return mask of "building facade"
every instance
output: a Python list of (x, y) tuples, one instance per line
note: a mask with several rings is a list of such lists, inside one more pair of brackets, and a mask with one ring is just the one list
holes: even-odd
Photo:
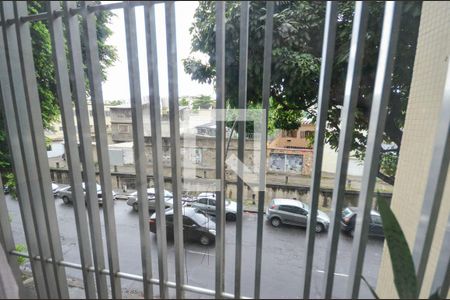
[(311, 141), (314, 136), (315, 126), (314, 124), (301, 124), (300, 128), (293, 130), (284, 130), (272, 141), (268, 144), (268, 163), (267, 167), (269, 172), (286, 173), (295, 173), (307, 176), (311, 175), (313, 159), (313, 151)]
[[(437, 131), (437, 126), (441, 111), (446, 77), (450, 76), (447, 72), (450, 52), (450, 2), (423, 2), (422, 11), (414, 68), (401, 148), (391, 206), (403, 230), (411, 251), (414, 246), (426, 188), (434, 144), (439, 135)], [(445, 186), (427, 266), (421, 291), (420, 298), (427, 298), (436, 291), (432, 287), (435, 272), (438, 266), (438, 260), (442, 245), (445, 232), (448, 228), (448, 220), (450, 212), (450, 174), (447, 174)], [(381, 298), (397, 298), (389, 251), (385, 244), (381, 266), (379, 271), (377, 291)]]

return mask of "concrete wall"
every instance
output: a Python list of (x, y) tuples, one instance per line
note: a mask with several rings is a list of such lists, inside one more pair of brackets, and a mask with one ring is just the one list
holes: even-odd
[[(437, 134), (436, 129), (441, 108), (444, 85), (450, 52), (450, 2), (424, 2), (422, 12), (415, 63), (401, 149), (397, 171), (391, 207), (395, 213), (403, 229), (411, 249), (414, 244), (415, 236), (424, 196), (432, 154), (433, 145)], [(427, 298), (431, 294), (430, 290), (450, 210), (450, 175), (448, 175), (440, 209), (435, 233), (420, 298)], [(381, 266), (379, 273), (377, 291), (382, 298), (393, 298), (397, 297), (388, 250), (385, 245)]]
[[(285, 198), (296, 199), (308, 203), (310, 198), (309, 191), (309, 186), (305, 185), (291, 184), (276, 184), (272, 183), (268, 179), (266, 186), (266, 196), (265, 200), (266, 206), (272, 198)], [(113, 189), (123, 189), (125, 186), (129, 190), (135, 189), (135, 175), (131, 173), (123, 173), (112, 171), (112, 185)], [(51, 177), (53, 182), (64, 184), (70, 184), (69, 171), (62, 169), (51, 169)], [(325, 209), (330, 208), (332, 192), (332, 188), (322, 188), (319, 198), (319, 205), (321, 209)], [(227, 182), (226, 195), (228, 198), (236, 200), (237, 189), (235, 177), (227, 176)], [(359, 195), (359, 191), (351, 191), (347, 190), (344, 199), (344, 206), (357, 206), (357, 203)], [(257, 201), (257, 194), (247, 186), (245, 186), (243, 195), (245, 208), (252, 204), (252, 200)], [(376, 199), (380, 197), (390, 202), (392, 194), (379, 192), (374, 198), (374, 204), (373, 208), (376, 209)], [(170, 169), (165, 169), (166, 174), (164, 178), (165, 184), (165, 189), (172, 190), (171, 178), (169, 173)], [(153, 187), (153, 175), (147, 175), (147, 182), (149, 187)], [(190, 191), (189, 195), (196, 196), (196, 193)], [(211, 175), (215, 175), (215, 170), (211, 170)], [(97, 172), (97, 183), (100, 179)]]

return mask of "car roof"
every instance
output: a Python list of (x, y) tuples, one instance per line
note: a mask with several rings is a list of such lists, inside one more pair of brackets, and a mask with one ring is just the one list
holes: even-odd
[[(96, 188), (97, 190), (101, 190), (101, 186), (97, 183), (96, 184)], [(85, 182), (82, 182), (82, 187), (84, 190), (86, 185)]]
[[(147, 191), (147, 193), (155, 193), (155, 188), (148, 188)], [(164, 189), (164, 194), (168, 194), (172, 195), (173, 194), (169, 191)]]
[(205, 198), (216, 198), (216, 193), (212, 192), (202, 192), (204, 193), (200, 193), (198, 196), (198, 197)]
[[(147, 194), (155, 194), (155, 188), (147, 188)], [(164, 195), (168, 196), (167, 195), (173, 196), (173, 195), (170, 191), (166, 190), (164, 190)], [(136, 191), (131, 194), (137, 194), (137, 191)]]
[(304, 208), (305, 204), (302, 202), (298, 200), (290, 199), (276, 198), (272, 200), (274, 204), (279, 205), (289, 205), (296, 206), (302, 208)]
[[(182, 215), (185, 216), (191, 217), (199, 211), (197, 208), (189, 207), (183, 207), (182, 210)], [(171, 208), (167, 209), (166, 208), (165, 215), (172, 215), (174, 214), (174, 210)]]

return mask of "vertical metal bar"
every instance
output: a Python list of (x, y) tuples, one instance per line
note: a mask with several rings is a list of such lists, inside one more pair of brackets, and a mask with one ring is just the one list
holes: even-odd
[[(166, 2), (165, 8), (167, 43), (167, 54), (169, 93), (169, 114), (170, 124), (172, 177), (172, 184), (174, 216), (174, 231), (175, 253), (176, 280), (177, 284), (176, 293), (178, 298), (184, 297), (182, 287), (184, 284), (184, 260), (183, 227), (182, 202), (181, 193), (182, 189), (181, 178), (180, 129), (178, 86), (177, 55), (176, 40), (176, 29), (175, 2)], [(162, 153), (162, 147), (158, 150), (158, 154), (161, 153), (160, 157), (153, 156), (160, 163), (158, 173), (154, 169), (155, 183), (157, 175), (160, 187), (159, 195), (161, 203), (159, 209), (162, 217), (164, 215), (163, 192), (161, 187), (163, 186), (163, 168), (160, 160)], [(156, 41), (156, 32), (152, 32), (153, 41)], [(159, 97), (155, 99), (154, 104), (159, 106)], [(164, 279), (167, 280), (167, 269), (164, 269)], [(161, 223), (161, 227), (164, 229), (166, 223)], [(157, 74), (157, 69), (153, 69), (152, 73)], [(156, 54), (156, 46), (152, 50)], [(157, 127), (152, 125), (152, 130)], [(161, 217), (161, 221), (165, 220)]]
[[(32, 50), (30, 29), (29, 24), (20, 22), (20, 18), (28, 15), (27, 5), (26, 2), (15, 2), (14, 7), (15, 18), (16, 20), (19, 55), (21, 60), (22, 74), (24, 78), (25, 90), (29, 121), (31, 125), (31, 129), (34, 149), (36, 156), (37, 169), (41, 188), (43, 202), (43, 206), (52, 260), (57, 261), (63, 260), (63, 257), (56, 211), (53, 194), (51, 190), (51, 181), (45, 142), (38, 90)], [(66, 277), (65, 268), (56, 264), (52, 264), (57, 278), (58, 295), (61, 299), (69, 297)]]
[[(20, 137), (22, 156), (24, 160), (26, 183), (30, 198), (32, 218), (37, 235), (37, 245), (41, 257), (47, 259), (51, 256), (51, 252), (42, 203), (42, 193), (37, 167), (29, 119), (28, 114), (25, 91), (23, 83), (23, 79), (17, 39), (16, 26), (12, 25), (10, 26), (2, 27), (5, 40), (5, 49), (8, 60), (7, 59), (9, 77), (12, 84), (13, 103), (18, 132)], [(47, 264), (43, 264), (42, 268), (46, 278), (45, 283), (49, 298), (58, 298), (58, 288), (54, 271), (51, 265)], [(2, 19), (14, 18), (14, 8), (12, 2), (4, 2), (2, 5)]]
[(352, 298), (357, 298), (360, 290), (361, 275), (363, 266), (368, 233), (370, 215), (373, 199), (373, 193), (379, 168), (380, 152), (382, 142), (389, 99), (391, 91), (391, 80), (400, 22), (401, 2), (391, 1), (386, 1), (383, 24), (377, 70), (375, 80), (370, 119), (362, 182), (359, 200), (358, 217), (356, 221), (351, 263), (348, 281), (347, 297)]
[(239, 61), (239, 101), (238, 105), (239, 111), (238, 134), (238, 160), (242, 163), (238, 163), (237, 190), (237, 207), (236, 230), (235, 264), (235, 282), (234, 297), (239, 299), (241, 295), (241, 275), (242, 253), (242, 241), (243, 207), (243, 196), (244, 182), (243, 165), (244, 161), (246, 130), (246, 121), (245, 110), (247, 106), (247, 77), (248, 55), (248, 43), (249, 21), (249, 16), (250, 2), (245, 1), (240, 3), (240, 38)]
[(86, 61), (89, 83), (95, 132), (101, 189), (103, 193), (103, 213), (105, 225), (108, 259), (110, 274), (111, 294), (114, 299), (118, 299), (122, 298), (121, 283), (120, 278), (116, 275), (120, 270), (117, 238), (114, 205), (112, 195), (112, 182), (110, 170), (110, 165), (104, 106), (101, 83), (102, 77), (98, 51), (95, 14), (87, 12), (87, 2), (81, 2), (82, 13), (83, 19), (82, 23), (84, 35), (84, 42), (86, 54)]
[(321, 71), (320, 78), (318, 100), (318, 107), (314, 145), (314, 159), (310, 192), (311, 197), (310, 204), (310, 214), (308, 220), (307, 228), (305, 266), (305, 270), (302, 285), (302, 298), (309, 299), (310, 295), (315, 239), (315, 232), (317, 224), (317, 214), (319, 199), (321, 175), (327, 114), (328, 114), (331, 80), (335, 43), (337, 15), (337, 7), (338, 3), (335, 1), (327, 1), (324, 31), (324, 37), (322, 49)]
[(139, 223), (141, 247), (142, 263), (144, 282), (144, 298), (153, 298), (153, 288), (150, 282), (152, 275), (149, 229), (149, 213), (147, 193), (146, 159), (145, 152), (143, 122), (143, 108), (141, 94), (139, 69), (135, 11), (134, 7), (129, 3), (124, 9), (128, 66), (130, 89), (130, 94), (132, 117), (134, 152), (136, 171), (136, 187), (139, 205)]
[(266, 5), (265, 35), (264, 44), (263, 72), (262, 95), (262, 108), (265, 112), (265, 118), (264, 127), (261, 133), (260, 156), (260, 164), (259, 168), (260, 172), (259, 184), (258, 201), (257, 229), (256, 242), (255, 276), (254, 293), (254, 298), (259, 300), (261, 288), (262, 253), (263, 231), (264, 210), (266, 181), (266, 171), (267, 151), (266, 147), (268, 114), (269, 110), (270, 84), (271, 71), (272, 51), (273, 27), (274, 1), (268, 1)]
[(60, 8), (59, 1), (48, 1), (49, 23), (53, 56), (56, 74), (56, 84), (61, 113), (65, 142), (65, 147), (70, 175), (70, 182), (75, 215), (75, 219), (81, 260), (85, 292), (87, 298), (95, 298), (95, 287), (93, 274), (87, 271), (87, 268), (92, 266), (92, 261), (89, 237), (89, 233), (88, 222), (86, 214), (85, 199), (82, 183), (81, 168), (79, 163), (80, 159), (78, 148), (77, 136), (74, 119), (69, 78), (66, 57), (63, 33), (63, 26), (61, 18), (55, 18), (54, 11)]
[(418, 283), (418, 294), (420, 292), (429, 256), (434, 234), (440, 206), (441, 206), (443, 192), (445, 185), (450, 159), (450, 63), (448, 63), (445, 85), (443, 95), (442, 106), (438, 123), (433, 147), (433, 151), (422, 208), (413, 249), (413, 259), (415, 264)]
[[(30, 198), (26, 181), (26, 173), (24, 167), (24, 160), (22, 154), (18, 130), (16, 122), (13, 104), (12, 93), (6, 56), (3, 30), (0, 30), (0, 81), (1, 93), (0, 102), (2, 105), (2, 110), (8, 135), (8, 140), (16, 182), (18, 199), (25, 236), (29, 254), (33, 257), (39, 255), (37, 236), (35, 229), (33, 215), (32, 217)], [(43, 265), (34, 260), (30, 260), (36, 291), (38, 298), (48, 298), (43, 272)], [(2, 29), (5, 28), (4, 17), (2, 13)]]
[(441, 250), (436, 269), (430, 293), (431, 295), (438, 290), (438, 297), (442, 299), (446, 298), (448, 294), (450, 283), (450, 215), (449, 217), (446, 226), (444, 238), (442, 243)]
[[(19, 292), (23, 287), (21, 276), (21, 272), (16, 258), (8, 253), (15, 250), (15, 245), (12, 231), (10, 222), (10, 218), (8, 214), (8, 210), (4, 193), (2, 187), (0, 190), (0, 242), (4, 249), (7, 257), (8, 263), (13, 273), (19, 288)], [(0, 186), (3, 187), (3, 183), (1, 179), (1, 173), (0, 175)]]
[[(81, 48), (78, 16), (70, 15), (70, 8), (76, 8), (76, 2), (63, 2), (65, 26), (68, 38), (67, 37), (70, 65), (70, 80), (73, 91), (78, 127), (78, 131), (82, 161), (83, 173), (83, 177), (85, 185), (87, 206), (90, 223), (90, 233), (93, 251), (94, 264), (98, 297), (100, 299), (108, 298), (107, 284), (105, 276), (101, 275), (100, 271), (105, 268), (105, 264), (100, 220), (96, 178), (92, 149), (92, 144), (87, 103), (86, 98), (85, 81)], [(102, 191), (102, 197), (109, 191)]]
[(344, 105), (342, 109), (341, 118), (339, 148), (337, 166), (335, 174), (335, 184), (332, 201), (332, 212), (330, 228), (328, 236), (328, 243), (325, 267), (325, 283), (324, 281), (325, 298), (331, 298), (334, 276), (340, 227), (340, 216), (344, 197), (349, 155), (351, 149), (353, 128), (354, 128), (354, 113), (358, 99), (358, 91), (360, 79), (364, 44), (368, 15), (367, 2), (358, 1), (355, 5), (355, 13), (354, 17), (347, 75), (345, 88)]
[(215, 246), (216, 250), (215, 271), (215, 297), (218, 299), (223, 298), (222, 293), (224, 289), (225, 240), (225, 227), (224, 216), (225, 208), (224, 204), (225, 188), (224, 160), (225, 146), (225, 124), (224, 120), (225, 98), (225, 2), (216, 2), (216, 98), (217, 96), (216, 105), (216, 178), (219, 183), (216, 195), (216, 237)]

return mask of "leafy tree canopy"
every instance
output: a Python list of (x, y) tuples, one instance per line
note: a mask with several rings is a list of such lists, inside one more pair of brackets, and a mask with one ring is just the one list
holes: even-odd
[[(55, 70), (52, 58), (52, 50), (49, 29), (46, 21), (31, 22), (30, 31), (32, 39), (33, 55), (35, 65), (39, 96), (41, 105), (42, 116), (44, 128), (48, 129), (60, 114), (59, 105), (57, 99), (55, 75)], [(114, 15), (111, 11), (103, 11), (98, 13), (96, 22), (99, 54), (102, 71), (103, 79), (106, 79), (106, 69), (114, 64), (117, 59), (117, 55), (115, 47), (106, 43), (107, 38), (113, 33), (108, 26), (109, 22)], [(0, 171), (4, 180), (4, 184), (15, 186), (14, 179), (12, 172), (11, 159), (9, 152), (3, 114), (0, 114)], [(29, 14), (41, 13), (46, 11), (45, 3), (40, 1), (28, 1), (28, 10)], [(82, 44), (83, 57), (85, 57), (85, 46)], [(80, 25), (81, 35), (83, 36), (82, 28)], [(99, 4), (101, 2), (97, 1), (95, 3)], [(2, 109), (0, 106), (0, 113)]]
[[(278, 129), (297, 129), (303, 117), (315, 121), (316, 115), (325, 8), (325, 2), (289, 1), (277, 1), (275, 6), (272, 59), (271, 92), (272, 101), (269, 114), (275, 119), (273, 123)], [(389, 183), (393, 184), (397, 159), (399, 152), (415, 54), (421, 6), (421, 2), (403, 2), (402, 20), (391, 90), (391, 95), (383, 143), (394, 146), (383, 150), (379, 177)], [(384, 10), (384, 2), (370, 2), (369, 7), (369, 19), (359, 96), (355, 118), (352, 149), (358, 158), (364, 158), (367, 133)], [(339, 9), (330, 103), (326, 136), (327, 142), (334, 148), (338, 148), (340, 116), (343, 100), (352, 27), (354, 6), (354, 2), (339, 2)], [(202, 83), (213, 83), (215, 79), (215, 6), (213, 2), (201, 1), (194, 16), (194, 21), (190, 31), (192, 35), (192, 55), (183, 61), (185, 70), (195, 80)], [(249, 26), (248, 85), (248, 104), (261, 103), (262, 67), (264, 46), (265, 2), (251, 2)], [(226, 39), (225, 54), (226, 76), (225, 80), (227, 101), (232, 107), (236, 107), (238, 101), (240, 6), (239, 2), (226, 2)], [(210, 58), (207, 62), (194, 58), (197, 52), (205, 54)]]

